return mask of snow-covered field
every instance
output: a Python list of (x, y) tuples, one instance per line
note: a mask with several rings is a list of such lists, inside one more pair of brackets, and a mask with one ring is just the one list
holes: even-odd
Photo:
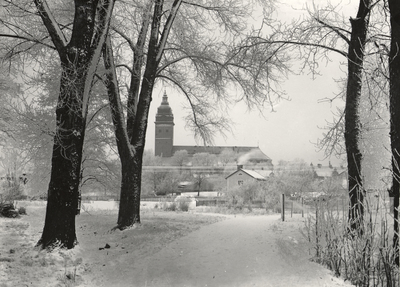
[(148, 205), (142, 212), (142, 224), (131, 229), (123, 231), (109, 231), (116, 225), (117, 209), (93, 204), (78, 216), (76, 222), (79, 245), (72, 250), (56, 250), (50, 254), (33, 248), (42, 233), (45, 213), (45, 204), (35, 204), (26, 205), (28, 215), (16, 219), (0, 218), (0, 286), (171, 286), (348, 286), (342, 280), (333, 277), (329, 271), (318, 265), (309, 261), (308, 248), (298, 229), (303, 225), (301, 217), (291, 218), (284, 222), (280, 222), (279, 215), (243, 216), (207, 214), (194, 211), (184, 212), (166, 212), (154, 209)]

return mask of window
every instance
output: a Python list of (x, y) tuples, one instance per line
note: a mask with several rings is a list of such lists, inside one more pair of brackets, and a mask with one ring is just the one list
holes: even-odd
[(239, 187), (241, 185), (243, 185), (243, 180), (239, 180), (238, 183)]

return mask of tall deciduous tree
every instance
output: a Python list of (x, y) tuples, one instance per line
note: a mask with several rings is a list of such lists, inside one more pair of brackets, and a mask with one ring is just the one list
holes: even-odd
[(392, 170), (393, 174), (392, 185), (393, 183), (392, 190), (394, 198), (394, 232), (393, 243), (396, 251), (395, 256), (395, 261), (398, 266), (399, 264), (399, 208), (400, 170), (399, 166), (400, 162), (400, 80), (400, 59), (399, 54), (400, 48), (400, 4), (398, 1), (388, 0), (390, 12), (391, 36), (390, 54), (389, 58), (390, 96), (390, 133), (392, 157)]
[(171, 158), (170, 162), (173, 165), (179, 166), (179, 173), (182, 174), (183, 172), (183, 166), (187, 165), (189, 162), (189, 155), (187, 151), (188, 150), (178, 150), (180, 151), (176, 151)]
[[(40, 71), (40, 75), (32, 75), (30, 82), (12, 85), (12, 76), (8, 81), (2, 92), (2, 100), (0, 104), (0, 112), (2, 116), (0, 123), (0, 145), (5, 149), (18, 150), (19, 155), (23, 156), (28, 165), (21, 165), (21, 173), (27, 173), (29, 178), (29, 187), (25, 190), (27, 196), (38, 197), (46, 196), (50, 176), (51, 164), (51, 154), (55, 129), (54, 107), (56, 106), (59, 87), (59, 80), (54, 75), (59, 75), (61, 70), (56, 58), (52, 61), (48, 61)], [(119, 192), (119, 162), (115, 158), (115, 139), (109, 109), (108, 99), (103, 96), (91, 97), (86, 128), (82, 166), (81, 193), (84, 197), (86, 192), (104, 190), (104, 195)], [(40, 91), (38, 95), (29, 92), (36, 90)], [(96, 85), (92, 91), (96, 94)]]
[(284, 47), (298, 48), (303, 62), (303, 69), (307, 68), (313, 73), (317, 73), (319, 61), (329, 59), (328, 52), (333, 52), (346, 58), (348, 71), (345, 98), (345, 117), (344, 132), (348, 171), (348, 188), (350, 200), (349, 217), (352, 228), (356, 228), (363, 215), (363, 203), (364, 191), (362, 187), (362, 180), (361, 165), (362, 155), (360, 149), (360, 135), (361, 129), (359, 109), (362, 88), (363, 66), (367, 40), (367, 35), (371, 9), (377, 2), (366, 0), (360, 0), (356, 17), (350, 19), (350, 27), (346, 27), (334, 10), (338, 7), (330, 6), (310, 14), (310, 19), (294, 24), (285, 29), (271, 27), (272, 31), (268, 37), (254, 36), (247, 39), (248, 44), (246, 49), (241, 49), (241, 54), (254, 50), (252, 54), (262, 53), (262, 46), (268, 47), (273, 44), (280, 44)]
[(202, 153), (197, 153), (193, 155), (192, 160), (192, 165), (195, 166), (212, 166), (217, 163), (217, 158), (215, 154), (211, 154), (206, 152), (200, 152)]
[[(79, 187), (81, 180), (82, 151), (84, 139), (88, 109), (89, 96), (98, 62), (101, 56), (101, 50), (106, 37), (114, 4), (114, 0), (95, 0), (52, 3), (49, 5), (45, 0), (35, 0), (17, 4), (13, 1), (2, 1), (2, 12), (7, 11), (0, 23), (0, 36), (7, 39), (1, 47), (3, 60), (9, 60), (9, 72), (12, 73), (20, 67), (26, 68), (29, 72), (19, 74), (19, 79), (25, 80), (23, 76), (27, 77), (46, 66), (40, 61), (49, 61), (48, 57), (54, 56), (54, 50), (58, 55), (61, 74), (56, 111), (56, 131), (52, 133), (53, 139), (50, 179), (47, 195), (48, 198), (45, 223), (42, 236), (37, 244), (43, 248), (50, 248), (56, 245), (66, 248), (71, 248), (76, 244), (75, 223), (75, 217), (78, 206)], [(42, 69), (42, 76), (46, 73)]]
[(72, 248), (76, 245), (75, 218), (78, 207), (79, 186), (81, 179), (81, 170), (82, 154), (88, 108), (89, 96), (95, 73), (107, 32), (114, 4), (113, 0), (95, 1), (74, 1), (75, 7), (74, 18), (69, 39), (56, 20), (47, 2), (43, 0), (34, 0), (37, 10), (57, 51), (60, 59), (61, 69), (60, 89), (56, 111), (56, 129), (53, 149), (51, 175), (48, 191), (48, 196), (45, 223), (42, 236), (37, 244), (43, 248), (50, 248), (57, 246), (65, 248)]
[(364, 212), (363, 202), (364, 194), (362, 183), (361, 163), (362, 157), (360, 146), (360, 136), (361, 132), (360, 119), (360, 102), (362, 86), (362, 73), (365, 51), (370, 14), (373, 2), (369, 0), (360, 0), (357, 14), (355, 18), (351, 18), (350, 21), (352, 30), (348, 50), (348, 68), (345, 107), (345, 131), (344, 131), (348, 170), (348, 185), (350, 202), (349, 213), (349, 218), (352, 228), (356, 228), (363, 216)]
[[(157, 0), (136, 6), (135, 15), (141, 15), (142, 20), (139, 28), (125, 27), (123, 22), (114, 27), (113, 43), (121, 49), (122, 43), (127, 43), (133, 54), (132, 67), (116, 62), (112, 49), (111, 40), (107, 42), (104, 52), (104, 58), (107, 75), (106, 83), (112, 109), (118, 148), (122, 165), (122, 179), (120, 208), (118, 218), (118, 228), (123, 229), (140, 221), (140, 195), (142, 156), (144, 148), (148, 116), (154, 85), (157, 78), (170, 83), (176, 87), (188, 100), (192, 115), (188, 121), (190, 125), (202, 139), (209, 140), (216, 129), (227, 128), (227, 119), (220, 119), (214, 109), (215, 103), (224, 99), (229, 101), (228, 94), (235, 88), (240, 92), (236, 100), (245, 100), (262, 105), (267, 101), (267, 94), (272, 91), (271, 84), (274, 80), (275, 72), (272, 66), (277, 65), (285, 71), (284, 60), (277, 60), (274, 52), (267, 64), (271, 66), (245, 66), (240, 64), (240, 59), (236, 59), (234, 54), (229, 54), (229, 44), (241, 37), (245, 27), (244, 23), (246, 16), (250, 16), (251, 7), (236, 0), (205, 1), (201, 3), (194, 1), (170, 1)], [(123, 114), (116, 68), (118, 66), (124, 67), (129, 71), (130, 81), (128, 87), (126, 125)], [(216, 32), (219, 36), (211, 36)], [(134, 38), (129, 35), (135, 34)]]
[[(106, 75), (106, 83), (112, 111), (118, 150), (120, 156), (122, 180), (119, 212), (117, 224), (121, 230), (140, 221), (140, 203), (142, 160), (144, 149), (148, 115), (157, 71), (171, 27), (182, 1), (173, 1), (165, 26), (161, 29), (164, 1), (156, 1), (147, 4), (144, 9), (142, 23), (134, 51), (133, 66), (131, 70), (131, 81), (128, 94), (127, 121), (125, 126), (116, 70), (110, 37), (106, 42), (103, 53), (105, 67), (108, 71)], [(141, 74), (144, 60), (147, 31), (150, 29), (144, 75)]]
[(177, 166), (182, 167), (187, 164), (189, 160), (189, 156), (187, 150), (178, 150), (180, 151), (176, 151), (171, 158), (171, 162), (172, 164)]

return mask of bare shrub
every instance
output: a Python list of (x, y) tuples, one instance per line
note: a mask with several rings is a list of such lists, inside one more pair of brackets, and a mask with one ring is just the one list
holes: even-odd
[(2, 201), (7, 202), (12, 202), (19, 199), (23, 198), (23, 194), (24, 190), (23, 187), (19, 181), (19, 180), (14, 177), (9, 177), (6, 181), (2, 182), (1, 189), (2, 187)]
[(364, 217), (357, 230), (350, 230), (347, 218), (347, 209), (343, 208), (338, 208), (339, 202), (336, 198), (330, 198), (322, 200), (315, 200), (313, 204), (313, 212), (309, 214), (305, 224), (305, 231), (303, 234), (310, 243), (313, 260), (326, 266), (334, 272), (336, 276), (340, 276), (357, 286), (397, 286), (398, 282), (399, 271), (394, 260), (395, 251), (392, 244), (393, 232), (387, 228), (392, 225), (388, 217), (390, 204), (387, 195), (382, 192), (381, 194), (369, 195), (365, 197), (364, 207), (365, 211)]
[(18, 209), (18, 213), (21, 215), (27, 215), (26, 208), (24, 207), (19, 207)]
[(171, 203), (165, 202), (162, 205), (162, 209), (165, 211), (176, 211), (177, 209), (177, 204), (174, 202)]
[(13, 218), (19, 217), (18, 209), (17, 211), (13, 203), (0, 203), (0, 216), (4, 217)]
[(253, 212), (253, 206), (256, 202), (261, 203), (261, 206), (267, 210), (274, 209), (279, 203), (279, 194), (275, 191), (271, 190), (270, 185), (266, 182), (244, 182), (243, 185), (238, 186), (234, 188), (227, 192), (225, 196), (227, 200), (227, 207), (232, 208), (238, 210), (246, 210), (246, 207), (249, 212)]
[(179, 201), (178, 204), (178, 209), (182, 211), (187, 212), (189, 209), (189, 202), (181, 201)]

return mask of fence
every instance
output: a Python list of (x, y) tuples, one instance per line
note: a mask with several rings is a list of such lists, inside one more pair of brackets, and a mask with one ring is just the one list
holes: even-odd
[(315, 214), (316, 209), (318, 203), (322, 201), (327, 202), (330, 206), (330, 208), (337, 211), (337, 213), (345, 214), (348, 210), (348, 197), (326, 197), (322, 196), (314, 198), (292, 197), (285, 196), (285, 195), (281, 193), (280, 206), (279, 210), (281, 214), (282, 222), (288, 216), (292, 217), (294, 213), (295, 214), (301, 214), (303, 218), (306, 215)]
[[(340, 276), (349, 281), (356, 286), (388, 286), (392, 287), (399, 286), (399, 270), (394, 261), (396, 251), (393, 248), (393, 227), (392, 216), (388, 213), (393, 212), (390, 200), (385, 193), (381, 194), (366, 193), (363, 203), (364, 207), (363, 220), (357, 221), (357, 226), (355, 230), (348, 218), (349, 203), (347, 197), (320, 197), (303, 201), (303, 209), (305, 216), (305, 235), (311, 245), (309, 251), (315, 261), (326, 266)], [(283, 205), (288, 205), (288, 201), (282, 196)]]

